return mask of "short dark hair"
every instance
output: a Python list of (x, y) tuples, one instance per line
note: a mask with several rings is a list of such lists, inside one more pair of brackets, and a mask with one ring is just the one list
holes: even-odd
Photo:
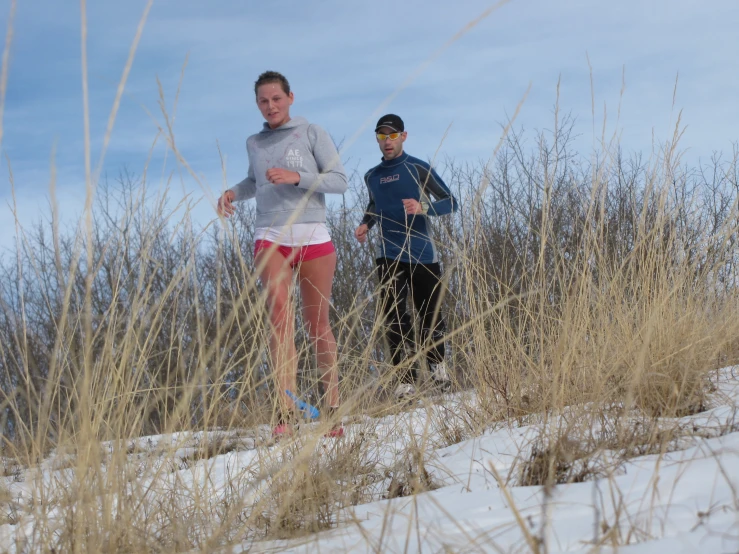
[(264, 71), (257, 79), (254, 86), (255, 96), (258, 94), (258, 88), (262, 85), (272, 83), (279, 83), (286, 95), (290, 95), (290, 86), (286, 77), (280, 73), (275, 71)]

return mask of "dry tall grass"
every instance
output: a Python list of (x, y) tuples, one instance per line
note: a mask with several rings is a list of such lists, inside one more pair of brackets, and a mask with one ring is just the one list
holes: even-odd
[[(718, 183), (700, 182), (698, 173), (676, 171), (668, 149), (645, 165), (631, 166), (619, 158), (585, 170), (556, 135), (527, 157), (518, 136), (511, 136), (493, 168), (466, 169), (450, 164), (445, 172), (462, 200), (463, 214), (438, 226), (449, 282), (447, 301), (451, 352), (458, 387), (475, 391), (476, 401), (451, 414), (441, 406), (432, 409), (427, 438), (411, 435), (406, 449), (389, 459), (382, 454), (387, 438), (373, 435), (373, 416), (403, 409), (378, 391), (391, 386), (392, 370), (381, 360), (371, 254), (350, 241), (350, 232), (363, 202), (361, 186), (356, 186), (329, 219), (340, 257), (334, 300), (334, 324), (341, 343), (342, 416), (361, 430), (329, 447), (317, 439), (330, 422), (304, 428), (295, 439), (270, 448), (271, 385), (266, 359), (264, 301), (249, 258), (252, 209), (247, 206), (232, 227), (197, 234), (187, 219), (175, 222), (164, 193), (151, 197), (145, 183), (128, 180), (100, 190), (92, 233), (73, 236), (41, 228), (24, 231), (15, 262), (5, 263), (0, 316), (4, 455), (9, 479), (28, 479), (28, 498), (3, 500), (6, 523), (15, 523), (20, 551), (204, 551), (237, 541), (300, 536), (337, 525), (350, 506), (385, 497), (419, 493), (437, 486), (424, 469), (426, 451), (471, 437), (500, 422), (540, 422), (542, 430), (530, 459), (521, 459), (521, 485), (577, 481), (601, 474), (598, 454), (606, 449), (627, 456), (669, 448), (670, 430), (657, 428), (658, 418), (694, 413), (704, 408), (710, 371), (737, 361), (736, 224), (736, 158), (717, 166)], [(306, 337), (301, 337), (301, 382), (307, 395), (319, 390)], [(223, 468), (223, 453), (259, 452), (248, 465)], [(229, 472), (226, 489), (213, 487), (213, 475)], [(74, 254), (82, 249), (92, 252), (90, 264)], [(52, 468), (51, 479), (31, 470), (38, 467)]]

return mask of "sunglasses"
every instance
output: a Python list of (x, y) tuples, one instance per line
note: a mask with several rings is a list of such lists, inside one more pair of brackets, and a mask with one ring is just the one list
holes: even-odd
[(395, 133), (386, 134), (380, 133), (376, 133), (376, 136), (379, 141), (383, 141), (389, 138), (391, 140), (397, 140), (400, 136), (403, 133), (399, 132), (393, 132)]

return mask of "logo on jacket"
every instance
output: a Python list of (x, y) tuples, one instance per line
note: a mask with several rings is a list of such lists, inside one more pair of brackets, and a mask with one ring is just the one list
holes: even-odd
[(399, 180), (400, 178), (400, 174), (393, 174), (395, 175), (380, 178), (380, 184), (383, 184)]
[(303, 163), (303, 158), (301, 154), (299, 149), (289, 149), (286, 154), (285, 158), (286, 160), (286, 164), (288, 168), (302, 167)]

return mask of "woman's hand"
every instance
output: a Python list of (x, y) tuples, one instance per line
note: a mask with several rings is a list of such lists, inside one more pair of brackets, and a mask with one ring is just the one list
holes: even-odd
[(272, 168), (267, 170), (266, 177), (269, 182), (276, 185), (279, 184), (286, 184), (297, 185), (300, 181), (300, 173), (279, 168)]
[(227, 217), (229, 217), (235, 213), (235, 207), (233, 206), (233, 202), (235, 198), (235, 193), (231, 190), (226, 190), (223, 194), (218, 200), (217, 207), (218, 214)]

